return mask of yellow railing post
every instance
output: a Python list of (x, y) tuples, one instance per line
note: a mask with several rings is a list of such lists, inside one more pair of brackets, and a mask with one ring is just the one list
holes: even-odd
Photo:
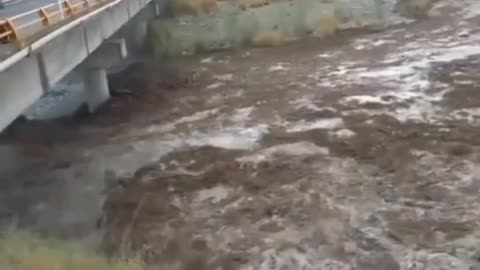
[(69, 0), (64, 0), (63, 5), (64, 3), (64, 7), (66, 10), (66, 15), (68, 16), (72, 16), (74, 15), (74, 11), (71, 4), (70, 4)]
[(12, 33), (8, 28), (7, 22), (5, 21), (0, 21), (0, 43), (4, 43), (9, 41), (10, 35)]
[(11, 41), (12, 40), (19, 40), (19, 35), (17, 29), (15, 25), (12, 21), (12, 20), (7, 19), (6, 22), (7, 30), (10, 31), (10, 35), (7, 38), (7, 40)]
[[(87, 12), (115, 0), (58, 0), (57, 3), (50, 4), (27, 12), (16, 15), (4, 20), (0, 20), (0, 42), (10, 42), (14, 41), (19, 42), (24, 38), (28, 38), (35, 33), (25, 30), (35, 26), (37, 31), (39, 25), (42, 31), (47, 29), (51, 26), (84, 12)], [(139, 4), (144, 3), (146, 0), (138, 0)], [(23, 32), (25, 36), (21, 36)]]
[(42, 19), (42, 24), (45, 26), (47, 26), (51, 25), (51, 20), (49, 15), (45, 8), (44, 9), (43, 7), (39, 9), (39, 15)]

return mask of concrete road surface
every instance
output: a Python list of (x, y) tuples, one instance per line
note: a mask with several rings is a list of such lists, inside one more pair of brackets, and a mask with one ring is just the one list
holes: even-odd
[(6, 3), (4, 8), (0, 10), (0, 18), (7, 18), (33, 9), (38, 8), (42, 6), (57, 2), (56, 0), (13, 0), (13, 1)]
[[(4, 19), (44, 6), (52, 3), (56, 3), (58, 0), (12, 0), (5, 4), (4, 8), (0, 8), (0, 19)], [(10, 44), (0, 44), (0, 61), (10, 55), (15, 51), (15, 47)], [(33, 31), (31, 28), (28, 30)]]

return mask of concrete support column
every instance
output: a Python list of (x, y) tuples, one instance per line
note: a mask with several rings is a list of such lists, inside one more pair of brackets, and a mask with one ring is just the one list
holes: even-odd
[(128, 53), (125, 40), (123, 39), (112, 40), (106, 41), (87, 58), (83, 64), (84, 74), (84, 84), (88, 108), (90, 112), (94, 112), (97, 109), (110, 98), (110, 94), (108, 84), (107, 73), (106, 69), (119, 63), (125, 59)]
[(84, 76), (84, 85), (86, 94), (87, 104), (90, 112), (94, 112), (96, 110), (104, 103), (110, 98), (109, 88), (108, 87), (107, 74), (105, 69), (96, 67), (94, 68), (86, 68)]
[(133, 29), (131, 33), (131, 39), (130, 39), (132, 44), (131, 48), (135, 51), (142, 51), (144, 48), (145, 40), (147, 33), (147, 21), (139, 21), (141, 20), (134, 22)]

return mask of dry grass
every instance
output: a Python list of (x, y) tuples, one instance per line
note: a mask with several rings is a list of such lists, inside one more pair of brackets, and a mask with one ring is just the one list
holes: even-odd
[(265, 6), (270, 4), (270, 1), (268, 0), (238, 0), (238, 6), (243, 10)]
[(194, 15), (205, 14), (209, 14), (217, 9), (217, 0), (177, 0), (173, 1), (173, 2), (175, 14), (187, 14)]
[(279, 46), (284, 44), (288, 41), (287, 38), (283, 32), (276, 30), (272, 31), (263, 31), (259, 32), (253, 37), (252, 41), (252, 45), (260, 47), (270, 47)]
[(435, 2), (434, 0), (401, 0), (397, 2), (397, 10), (399, 10), (401, 14), (408, 17), (419, 18), (427, 17), (433, 6)]
[(313, 36), (321, 38), (332, 35), (336, 32), (340, 24), (340, 23), (336, 15), (334, 10), (330, 11), (332, 12), (326, 13), (324, 14), (318, 22), (316, 28), (314, 29)]
[(15, 232), (0, 236), (0, 269), (5, 270), (144, 270), (141, 264), (133, 260), (127, 261), (113, 260), (109, 260), (105, 257), (85, 250), (78, 247), (74, 247), (64, 242), (55, 240), (43, 239), (30, 233), (22, 232)]

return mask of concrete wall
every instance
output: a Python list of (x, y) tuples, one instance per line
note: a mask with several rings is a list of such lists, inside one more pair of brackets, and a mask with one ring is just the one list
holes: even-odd
[(8, 125), (37, 99), (43, 94), (42, 80), (39, 71), (37, 57), (29, 57), (22, 60), (14, 66), (0, 73), (0, 131)]
[[(146, 36), (147, 30), (147, 26), (148, 22), (152, 20), (156, 15), (156, 9), (152, 6), (152, 8), (147, 8), (143, 9), (137, 14), (126, 24), (112, 35), (111, 39), (125, 39), (128, 51), (131, 52), (136, 53), (144, 50), (144, 44)], [(158, 5), (160, 1), (153, 1), (153, 5)]]
[(357, 26), (385, 24), (395, 18), (393, 11), (395, 0), (333, 0), (329, 1), (311, 0), (294, 0), (296, 1), (275, 2), (267, 6), (249, 9), (243, 11), (232, 2), (220, 2), (218, 9), (213, 15), (208, 14), (196, 16), (183, 16), (171, 19), (157, 20), (151, 24), (153, 34), (149, 37), (158, 53), (171, 53), (192, 52), (199, 49), (213, 49), (223, 47), (233, 47), (250, 41), (256, 33), (276, 29), (291, 39), (295, 39), (315, 30), (325, 17), (334, 16), (340, 24), (338, 28), (345, 28)]
[[(91, 53), (101, 45), (104, 40), (110, 37), (144, 8), (152, 0), (125, 0), (120, 3), (60, 34), (47, 43), (20, 60), (2, 72), (0, 72), (0, 132), (29, 107), (45, 92), (88, 57)], [(154, 10), (153, 4), (149, 7)]]

